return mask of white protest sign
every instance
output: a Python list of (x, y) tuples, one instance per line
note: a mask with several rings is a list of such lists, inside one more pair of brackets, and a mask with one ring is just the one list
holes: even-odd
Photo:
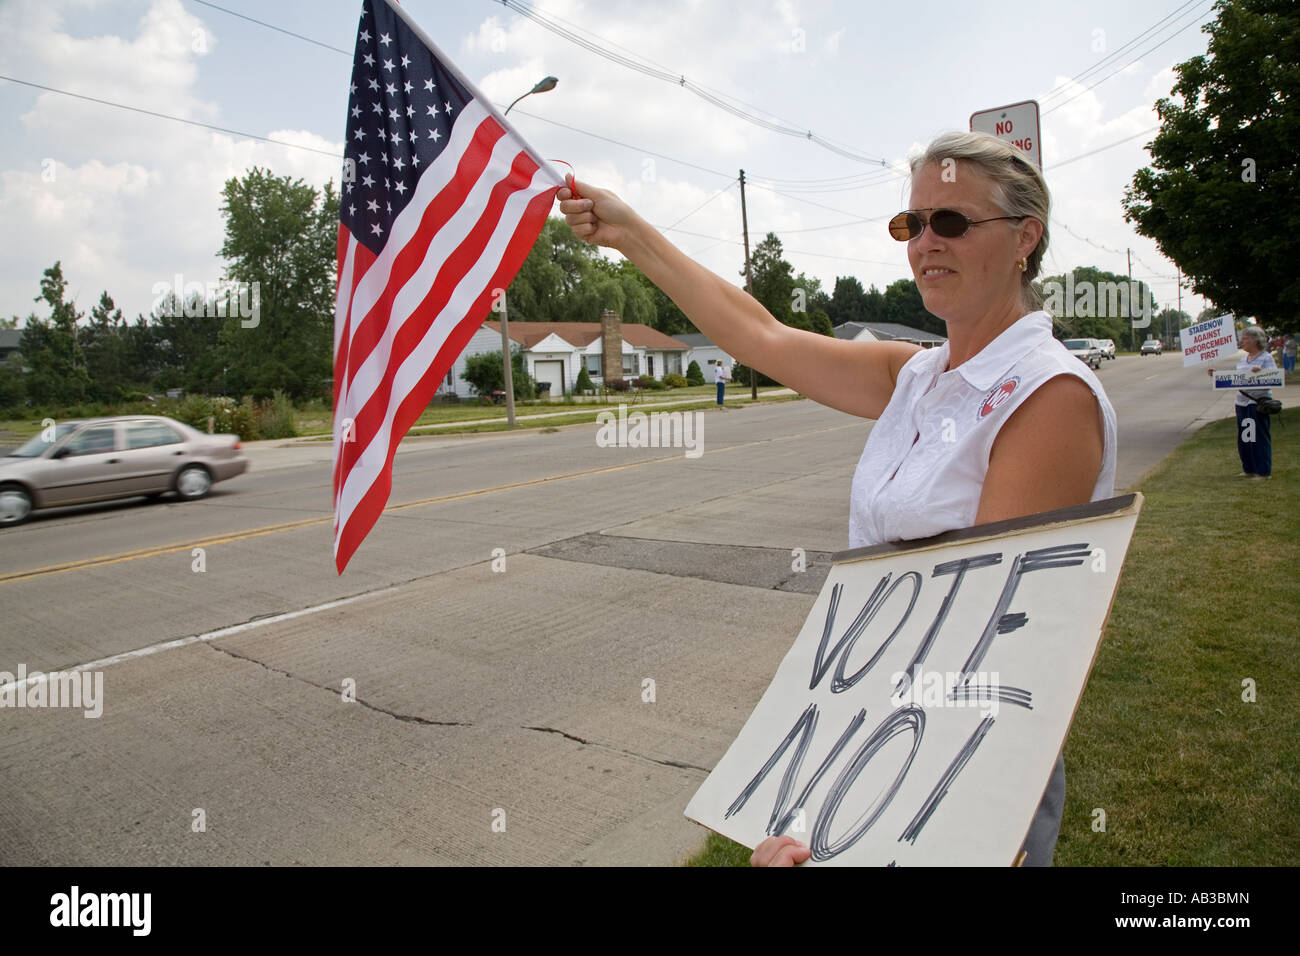
[(1253, 372), (1247, 370), (1215, 371), (1212, 385), (1216, 389), (1262, 389), (1283, 388), (1285, 384), (1285, 375), (1282, 369), (1270, 369)]
[(1039, 125), (1039, 107), (1036, 101), (1031, 100), (974, 113), (970, 117), (970, 130), (988, 133), (1012, 143), (1024, 151), (1041, 171), (1042, 165)]
[(1180, 330), (1180, 335), (1184, 366), (1192, 366), (1215, 360), (1233, 354), (1239, 350), (1236, 339), (1233, 315), (1229, 314), (1205, 321)]
[(831, 571), (801, 631), (744, 728), (685, 809), (687, 817), (751, 848), (770, 835), (790, 834), (811, 846), (811, 863), (847, 865), (1009, 865), (1015, 862), (1057, 759), (1095, 656), (1143, 498), (1131, 495), (1054, 512), (836, 555)]

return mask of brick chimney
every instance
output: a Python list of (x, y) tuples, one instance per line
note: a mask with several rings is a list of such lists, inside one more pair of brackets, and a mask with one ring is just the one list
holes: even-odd
[(604, 380), (621, 379), (623, 375), (621, 321), (617, 312), (610, 310), (603, 310), (600, 318), (602, 345), (602, 367)]

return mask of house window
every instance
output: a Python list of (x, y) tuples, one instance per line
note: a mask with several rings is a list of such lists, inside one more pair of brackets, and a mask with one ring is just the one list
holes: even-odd
[(586, 367), (589, 375), (595, 377), (601, 377), (601, 366), (602, 356), (598, 354), (590, 354), (585, 357), (586, 361)]
[(665, 354), (665, 374), (681, 374), (681, 355), (675, 352)]
[(624, 375), (630, 375), (634, 376), (639, 374), (638, 369), (637, 357), (635, 353), (627, 353), (622, 356), (623, 370)]
[(455, 385), (455, 371), (454, 366), (449, 369), (445, 381), (445, 386), (449, 389), (454, 391)]
[(654, 360), (654, 355), (647, 355), (647, 375), (654, 378), (655, 371)]

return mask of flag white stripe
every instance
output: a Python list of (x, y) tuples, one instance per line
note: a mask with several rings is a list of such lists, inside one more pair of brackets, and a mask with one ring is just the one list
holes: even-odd
[(491, 237), (482, 254), (457, 285), (446, 306), (442, 309), (425, 336), (402, 364), (394, 377), (393, 388), (384, 419), (372, 441), (350, 470), (339, 498), (340, 528), (335, 541), (336, 552), (338, 539), (360, 500), (379, 475), (385, 463), (392, 434), (393, 419), (399, 405), (432, 364), (448, 336), (492, 280), (519, 225), (520, 219), (529, 204), (537, 195), (555, 187), (554, 174), (544, 166), (536, 171), (529, 186), (512, 194), (507, 201)]
[[(349, 233), (344, 262), (340, 272), (336, 298), (334, 349), (334, 356), (339, 355), (339, 346), (353, 292), (353, 272), (355, 265), (355, 252), (358, 244), (356, 239)], [(346, 407), (348, 361), (345, 360), (341, 373), (341, 380), (335, 383), (338, 388), (338, 399), (335, 403), (335, 432), (333, 444), (332, 466), (332, 475), (337, 469), (340, 457), (341, 439), (338, 429), (339, 416), (337, 410)], [(335, 503), (337, 505), (337, 489), (334, 489)]]

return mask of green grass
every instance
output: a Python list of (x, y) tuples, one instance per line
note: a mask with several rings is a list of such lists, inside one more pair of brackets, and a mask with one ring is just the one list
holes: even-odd
[[(1295, 865), (1300, 862), (1300, 613), (1300, 522), (1295, 511), (1300, 498), (1300, 411), (1288, 408), (1273, 424), (1273, 479), (1265, 481), (1240, 480), (1233, 419), (1214, 422), (1200, 430), (1138, 484), (1146, 499), (1125, 564), (1104, 638), (1066, 744), (1067, 798), (1055, 860), (1057, 866), (1174, 865), (1190, 866)], [(703, 850), (687, 863), (696, 866), (747, 866), (750, 850), (712, 833)], [(1255, 681), (1256, 702), (1243, 702), (1243, 679)], [(1094, 809), (1105, 810), (1105, 832), (1093, 831)]]

